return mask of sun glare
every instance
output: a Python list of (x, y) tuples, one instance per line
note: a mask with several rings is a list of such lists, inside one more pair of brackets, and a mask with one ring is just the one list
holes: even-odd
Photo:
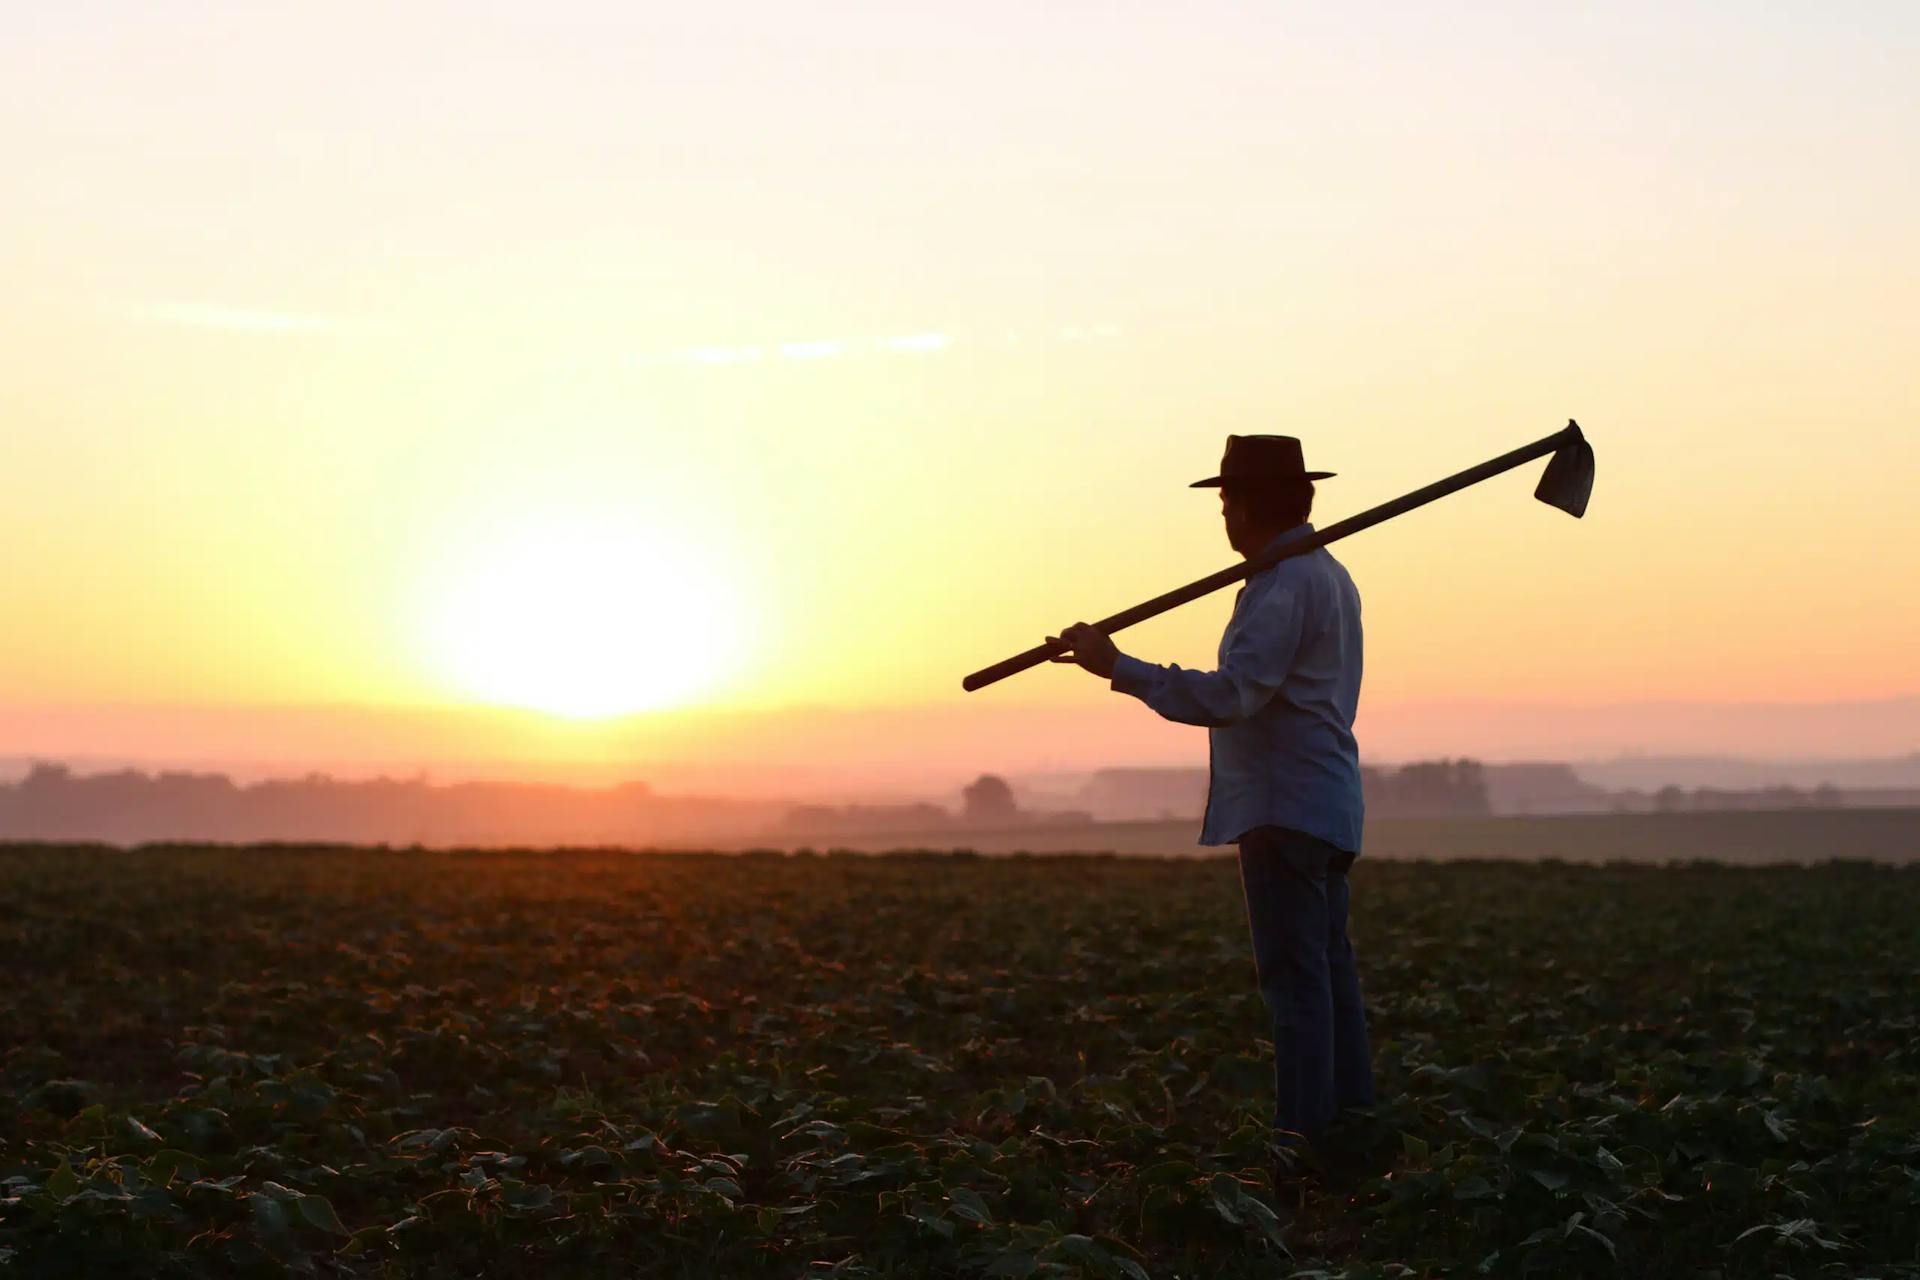
[(741, 649), (741, 618), (736, 594), (697, 548), (630, 519), (566, 514), (535, 519), (462, 546), (458, 564), (437, 583), (428, 627), (433, 664), (443, 677), (470, 694), (497, 704), (526, 707), (577, 718), (599, 718), (682, 705), (709, 689), (732, 669)]

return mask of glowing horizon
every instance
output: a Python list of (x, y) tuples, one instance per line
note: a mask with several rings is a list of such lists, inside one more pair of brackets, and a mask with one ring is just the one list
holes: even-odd
[(749, 637), (748, 614), (724, 573), (703, 562), (697, 550), (626, 511), (534, 510), (500, 528), (470, 531), (447, 549), (447, 562), (421, 584), (425, 662), (451, 689), (489, 704), (534, 709), (573, 719), (602, 719), (683, 706), (732, 674)]
[[(1910, 305), (1920, 266), (1920, 92), (1908, 72), (1920, 25), (1910, 7), (1730, 14), (1708, 5), (1570, 13), (1397, 4), (1359, 14), (1142, 9), (1088, 20), (1005, 5), (959, 12), (797, 13), (772, 4), (673, 14), (583, 3), (514, 10), (350, 5), (321, 13), (38, 9), (18, 16), (0, 62), (0, 125), (18, 181), (3, 209), (0, 521), (11, 629), (0, 651), (0, 707), (95, 707), (105, 753), (153, 706), (541, 707), (559, 717), (639, 721), (662, 742), (702, 716), (958, 708), (1040, 716), (1059, 751), (1108, 722), (1105, 692), (1080, 672), (1048, 668), (963, 696), (963, 673), (1231, 562), (1213, 501), (1184, 484), (1213, 470), (1228, 432), (1288, 430), (1326, 470), (1315, 515), (1324, 524), (1580, 419), (1600, 457), (1593, 510), (1577, 523), (1530, 501), (1534, 472), (1506, 477), (1339, 544), (1366, 602), (1368, 709), (1436, 703), (1848, 702), (1920, 691), (1920, 517)], [(1121, 647), (1153, 660), (1208, 664), (1231, 592), (1124, 633)], [(769, 732), (755, 747), (805, 760), (807, 747)], [(564, 751), (516, 718), (530, 751)]]

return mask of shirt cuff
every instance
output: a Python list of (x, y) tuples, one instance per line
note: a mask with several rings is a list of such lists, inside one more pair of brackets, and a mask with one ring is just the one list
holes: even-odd
[(1116, 657), (1110, 688), (1143, 699), (1154, 684), (1159, 668), (1154, 665), (1122, 653)]

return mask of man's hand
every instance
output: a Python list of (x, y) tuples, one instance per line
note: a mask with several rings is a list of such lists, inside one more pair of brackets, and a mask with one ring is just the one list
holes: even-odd
[(1087, 623), (1076, 623), (1064, 629), (1059, 636), (1047, 636), (1047, 643), (1063, 643), (1071, 649), (1068, 654), (1054, 657), (1050, 660), (1057, 663), (1072, 662), (1103, 678), (1111, 680), (1119, 652), (1109, 636)]

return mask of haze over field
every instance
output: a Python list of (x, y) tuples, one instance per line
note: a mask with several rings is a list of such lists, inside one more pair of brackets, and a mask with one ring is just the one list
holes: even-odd
[[(1515, 475), (1340, 544), (1366, 601), (1367, 671), (1358, 736), (1368, 757), (1605, 758), (1622, 752), (1863, 757), (1920, 749), (1920, 451), (1910, 305), (1920, 283), (1920, 12), (1907, 5), (1376, 6), (1364, 13), (1138, 6), (1097, 14), (996, 5), (858, 12), (784, 6), (218, 6), (22, 8), (0, 44), (0, 130), (12, 180), (0, 210), (0, 591), (0, 755), (611, 779), (749, 795), (948, 784), (968, 771), (1204, 761), (1205, 742), (1063, 668), (963, 696), (962, 673), (1230, 562), (1214, 498), (1184, 485), (1212, 472), (1229, 431), (1303, 436), (1324, 524), (1580, 418), (1600, 458), (1594, 506), (1580, 523), (1538, 506)], [(1125, 651), (1208, 666), (1231, 592), (1125, 632)]]
[[(665, 792), (771, 799), (922, 797), (950, 792), (983, 769), (1018, 774), (1083, 774), (1107, 767), (1172, 766), (1205, 768), (1207, 743), (1200, 732), (1160, 721), (1111, 694), (1084, 705), (1003, 706), (989, 698), (920, 707), (848, 709), (799, 708), (589, 721), (558, 719), (537, 712), (478, 708), (0, 708), (0, 742), (27, 744), (31, 750), (0, 754), (0, 778), (22, 774), (33, 759), (68, 762), (82, 771), (121, 767), (201, 769), (253, 780), (321, 772), (344, 778), (425, 774), (442, 781), (518, 779), (589, 786), (644, 780)], [(1446, 702), (1373, 712), (1361, 746), (1370, 763), (1393, 763), (1462, 755), (1493, 761), (1576, 760), (1585, 776), (1612, 786), (1817, 784), (1919, 786), (1920, 697), (1860, 704), (1632, 704), (1615, 707)]]

